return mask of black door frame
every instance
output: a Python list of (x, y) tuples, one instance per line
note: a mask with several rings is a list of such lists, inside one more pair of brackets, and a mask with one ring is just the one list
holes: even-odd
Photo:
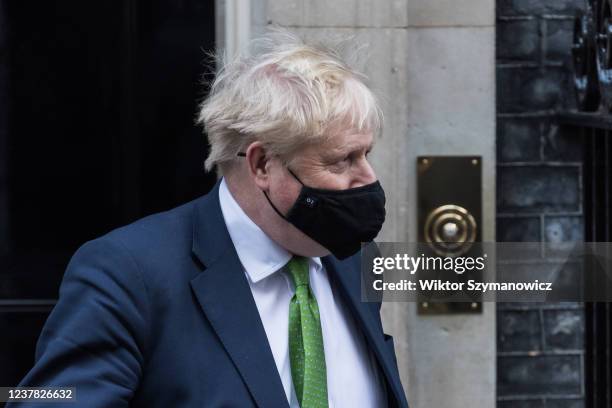
[[(572, 126), (576, 136), (582, 139), (584, 148), (583, 169), (583, 194), (585, 225), (585, 242), (612, 242), (612, 116), (600, 113), (566, 112), (557, 116), (558, 122), (562, 125)], [(612, 408), (612, 309), (609, 302), (585, 302), (585, 359), (584, 363), (585, 385), (585, 407), (590, 408)]]

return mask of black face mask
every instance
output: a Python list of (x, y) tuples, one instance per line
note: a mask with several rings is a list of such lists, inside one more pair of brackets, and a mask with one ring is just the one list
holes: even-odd
[(305, 185), (289, 168), (288, 170), (302, 186), (299, 196), (286, 215), (282, 214), (276, 207), (264, 191), (264, 195), (277, 214), (293, 225), (305, 234), (323, 246), (339, 259), (344, 259), (358, 252), (362, 243), (371, 242), (378, 234), (385, 219), (385, 193), (378, 181), (359, 187), (340, 190), (334, 190), (314, 188)]

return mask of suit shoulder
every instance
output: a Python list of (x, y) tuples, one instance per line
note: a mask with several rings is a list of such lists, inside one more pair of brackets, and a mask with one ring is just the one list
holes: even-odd
[(96, 272), (102, 280), (108, 277), (129, 280), (134, 288), (146, 288), (152, 298), (158, 298), (159, 293), (174, 289), (190, 278), (196, 271), (192, 257), (193, 225), (195, 206), (199, 198), (173, 209), (145, 217), (130, 224), (118, 228), (81, 246), (72, 258), (71, 263), (77, 265), (97, 265)]

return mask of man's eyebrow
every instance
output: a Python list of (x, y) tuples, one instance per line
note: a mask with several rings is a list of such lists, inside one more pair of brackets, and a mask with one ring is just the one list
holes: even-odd
[(374, 142), (373, 141), (366, 145), (360, 145), (350, 146), (345, 150), (344, 151), (352, 152), (356, 151), (360, 151), (364, 149), (367, 152), (372, 150), (374, 146)]
[(374, 143), (370, 143), (367, 145), (358, 144), (348, 145), (344, 145), (338, 148), (339, 149), (329, 150), (328, 152), (333, 155), (339, 155), (353, 153), (353, 152), (365, 150), (366, 152), (372, 150), (374, 146)]
[(352, 153), (356, 151), (360, 151), (363, 149), (367, 152), (371, 151), (375, 145), (375, 141), (371, 140), (367, 145), (362, 144), (358, 142), (355, 142), (338, 146), (332, 148), (328, 148), (324, 149), (321, 153), (321, 157), (326, 158), (332, 159), (340, 156)]

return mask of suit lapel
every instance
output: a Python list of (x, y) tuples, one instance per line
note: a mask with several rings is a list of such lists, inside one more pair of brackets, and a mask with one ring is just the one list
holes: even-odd
[(196, 203), (193, 236), (193, 253), (206, 268), (191, 281), (192, 289), (202, 309), (243, 379), (257, 405), (261, 407), (287, 407), (288, 403), (259, 314), (244, 272), (224, 222), (218, 197), (219, 181), (210, 193)]
[(378, 311), (373, 308), (373, 303), (362, 302), (360, 298), (361, 290), (361, 275), (359, 270), (355, 271), (353, 266), (341, 262), (330, 255), (321, 259), (334, 286), (339, 288), (346, 304), (355, 317), (365, 336), (367, 342), (380, 365), (393, 394), (398, 406), (406, 406), (405, 396), (395, 364), (394, 356), (386, 344), (381, 327), (377, 322), (376, 315)]

